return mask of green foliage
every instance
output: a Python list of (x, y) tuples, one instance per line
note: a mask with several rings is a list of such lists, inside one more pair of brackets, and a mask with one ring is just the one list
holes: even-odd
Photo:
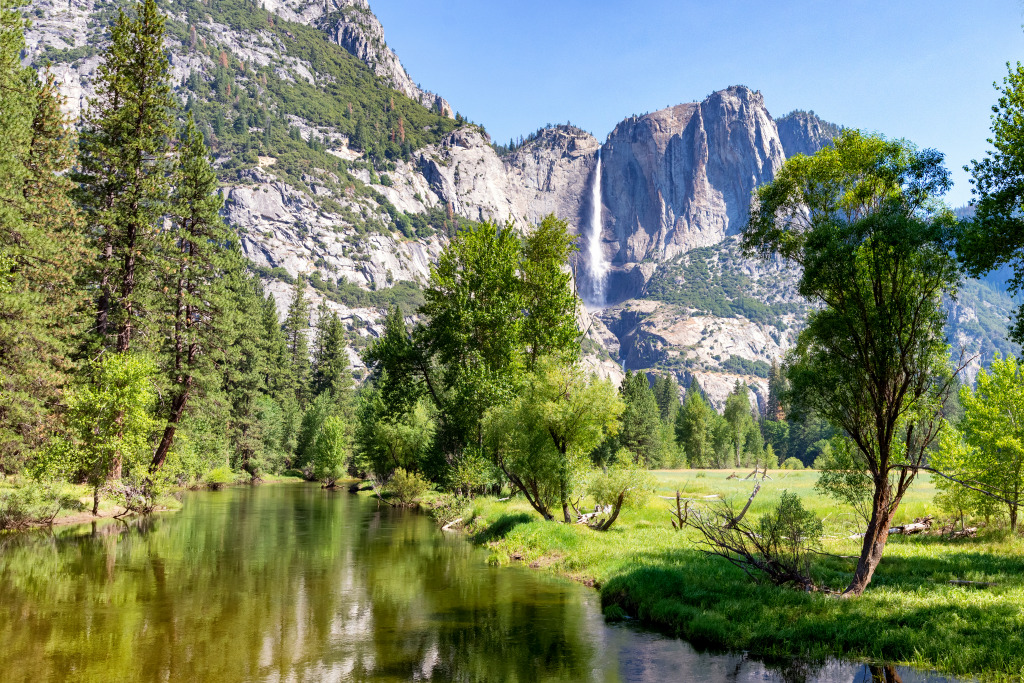
[(346, 476), (351, 453), (351, 438), (348, 426), (340, 416), (332, 415), (326, 418), (321, 425), (312, 448), (312, 456), (311, 461), (313, 478), (321, 482), (327, 487), (333, 487), (338, 480)]
[(652, 387), (662, 422), (670, 425), (674, 424), (677, 413), (681, 406), (679, 395), (679, 387), (674, 376), (667, 374), (662, 374), (657, 377)]
[(804, 470), (804, 464), (799, 459), (794, 457), (790, 457), (785, 460), (781, 465), (781, 469), (788, 470)]
[[(1024, 207), (1024, 173), (1021, 162), (1024, 157), (1024, 66), (1019, 62), (1014, 65), (1007, 64), (1009, 72), (997, 89), (1000, 95), (992, 109), (992, 136), (988, 141), (993, 147), (981, 161), (972, 161), (970, 167), (975, 187), (972, 191), (978, 196), (974, 220), (966, 221), (958, 237), (956, 248), (958, 256), (972, 276), (978, 276), (1007, 265), (1012, 265), (1013, 275), (1009, 282), (1010, 293), (1019, 294), (1024, 286), (1024, 262), (1020, 259), (1024, 244), (1021, 240), (1021, 212)], [(1024, 342), (1024, 316), (1018, 306), (1011, 335), (1018, 344)]]
[(384, 490), (406, 505), (410, 505), (418, 501), (429, 488), (429, 482), (420, 475), (414, 472), (407, 472), (404, 468), (399, 468), (394, 471)]
[(958, 431), (951, 428), (939, 451), (932, 459), (932, 466), (977, 489), (971, 493), (949, 494), (961, 485), (944, 479), (936, 485), (946, 496), (948, 504), (955, 504), (961, 511), (986, 512), (991, 509), (991, 498), (995, 497), (1008, 514), (1011, 531), (1017, 531), (1019, 509), (1024, 497), (1024, 426), (1020, 423), (1024, 413), (1024, 380), (1016, 359), (1011, 356), (1005, 359), (997, 358), (987, 372), (983, 369), (977, 374), (975, 391), (967, 386), (961, 387), (959, 398), (965, 412)]
[(803, 408), (830, 421), (854, 440), (874, 483), (872, 515), (860, 561), (848, 591), (859, 595), (870, 581), (885, 541), (885, 529), (939, 432), (944, 401), (951, 377), (943, 328), (942, 296), (953, 292), (961, 276), (949, 250), (949, 234), (955, 220), (934, 198), (950, 187), (949, 175), (937, 151), (920, 151), (908, 143), (847, 131), (813, 157), (797, 156), (787, 161), (771, 183), (759, 188), (744, 239), (745, 248), (766, 258), (784, 257), (803, 267), (798, 291), (822, 307), (810, 313), (806, 328), (801, 332), (788, 369), (793, 395)]
[(58, 481), (50, 482), (39, 482), (30, 480), (17, 487), (0, 489), (0, 531), (22, 529), (35, 525), (50, 524), (63, 510), (81, 510), (83, 506), (66, 483)]
[(304, 469), (311, 463), (314, 453), (314, 444), (323, 425), (328, 418), (336, 413), (338, 408), (333, 394), (328, 390), (316, 396), (302, 416), (296, 438), (295, 457), (293, 464), (297, 469)]
[(493, 407), (486, 414), (482, 424), (486, 445), (494, 452), (495, 461), (509, 479), (524, 495), (533, 507), (548, 520), (552, 518), (551, 508), (560, 504), (565, 522), (570, 522), (569, 503), (582, 487), (584, 475), (588, 469), (590, 452), (609, 435), (614, 435), (618, 428), (618, 419), (624, 408), (623, 403), (609, 382), (586, 376), (577, 363), (568, 363), (552, 357), (538, 358), (537, 371), (526, 376), (522, 387), (509, 402)]
[(627, 451), (615, 457), (615, 463), (604, 471), (592, 474), (585, 492), (600, 506), (611, 506), (611, 514), (597, 526), (602, 531), (609, 529), (614, 523), (623, 509), (635, 509), (644, 507), (649, 499), (655, 486), (654, 477), (639, 465), (633, 455)]
[(221, 466), (207, 472), (203, 478), (204, 483), (212, 490), (218, 490), (232, 484), (236, 481), (236, 475), (228, 466)]
[[(126, 476), (140, 481), (148, 472), (149, 438), (157, 424), (152, 412), (156, 396), (151, 381), (156, 369), (152, 361), (144, 357), (129, 353), (119, 354), (108, 353), (92, 364), (90, 382), (75, 389), (68, 401), (68, 420), (69, 434), (79, 458), (78, 466), (89, 484), (97, 491), (110, 477), (116, 480)], [(98, 492), (94, 502), (94, 513), (98, 502)]]

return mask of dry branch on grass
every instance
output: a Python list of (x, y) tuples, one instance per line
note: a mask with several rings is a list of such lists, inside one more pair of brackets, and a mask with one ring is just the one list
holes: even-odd
[(822, 523), (810, 512), (803, 508), (797, 495), (784, 492), (777, 506), (759, 518), (756, 525), (744, 523), (743, 519), (758, 489), (756, 489), (739, 515), (727, 500), (703, 508), (691, 510), (684, 523), (699, 532), (698, 547), (705, 553), (721, 557), (738, 567), (755, 580), (765, 578), (776, 585), (793, 585), (808, 591), (822, 590), (814, 583), (810, 573), (809, 551), (818, 544), (822, 531)]

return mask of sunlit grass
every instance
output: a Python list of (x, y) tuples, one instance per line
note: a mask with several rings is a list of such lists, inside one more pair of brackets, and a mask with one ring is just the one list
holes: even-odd
[[(475, 500), (468, 530), (474, 540), (491, 546), (491, 562), (507, 562), (515, 559), (599, 586), (605, 606), (615, 605), (651, 624), (700, 644), (771, 655), (819, 657), (837, 656), (905, 663), (989, 679), (1018, 680), (1024, 673), (1024, 540), (999, 529), (984, 530), (979, 538), (949, 542), (936, 536), (892, 537), (869, 590), (858, 599), (846, 600), (755, 583), (722, 559), (707, 557), (695, 549), (692, 533), (672, 530), (669, 499), (654, 496), (643, 510), (626, 511), (612, 530), (602, 533), (581, 526), (544, 522), (520, 497), (504, 503), (489, 498)], [(785, 489), (799, 494), (805, 505), (825, 521), (826, 535), (821, 550), (836, 555), (857, 556), (861, 540), (848, 538), (863, 525), (852, 511), (815, 492), (816, 471), (772, 471), (748, 514), (758, 515), (774, 504)], [(693, 497), (716, 494), (745, 502), (754, 484), (741, 469), (732, 480), (729, 471), (657, 471), (657, 496), (672, 497), (678, 488)], [(852, 575), (854, 560), (820, 555), (811, 569), (819, 584), (842, 590)], [(939, 511), (933, 506), (934, 484), (925, 477), (912, 488), (897, 516), (897, 524)], [(996, 583), (995, 587), (975, 588), (949, 585), (953, 578)]]

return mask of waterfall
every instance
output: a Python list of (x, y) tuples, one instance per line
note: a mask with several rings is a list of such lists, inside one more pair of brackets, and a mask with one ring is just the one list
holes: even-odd
[(608, 276), (609, 264), (605, 256), (602, 241), (603, 224), (602, 189), (602, 167), (601, 154), (599, 148), (591, 186), (591, 211), (587, 247), (587, 266), (590, 284), (590, 305), (597, 307), (605, 306), (607, 294), (605, 290)]

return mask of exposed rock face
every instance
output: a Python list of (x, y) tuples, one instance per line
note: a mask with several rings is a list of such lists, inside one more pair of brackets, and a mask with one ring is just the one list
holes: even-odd
[(620, 264), (673, 257), (695, 247), (716, 244), (729, 235), (737, 233), (746, 219), (751, 191), (774, 176), (786, 157), (774, 122), (765, 108), (762, 95), (741, 86), (714, 93), (701, 103), (684, 104), (619, 123), (603, 148), (605, 220), (614, 263)]
[(367, 0), (327, 0), (328, 11), (315, 19), (315, 24), (327, 33), (332, 40), (365, 63), (379, 76), (397, 90), (428, 107), (453, 119), (454, 115), (448, 102), (439, 96), (419, 88), (410, 77), (397, 56), (386, 44), (382, 25), (370, 9)]
[(842, 130), (838, 126), (821, 120), (813, 112), (795, 111), (784, 117), (776, 120), (779, 137), (783, 147), (786, 159), (799, 154), (812, 155), (832, 140)]

